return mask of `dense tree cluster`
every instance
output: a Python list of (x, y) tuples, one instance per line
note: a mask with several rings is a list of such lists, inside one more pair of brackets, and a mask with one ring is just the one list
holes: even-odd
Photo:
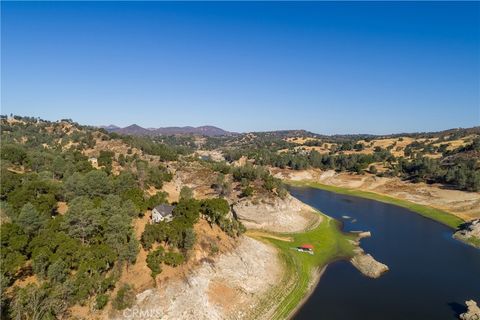
[(249, 163), (245, 164), (247, 165), (234, 167), (232, 170), (232, 173), (234, 181), (240, 182), (243, 188), (242, 193), (243, 196), (248, 196), (252, 194), (253, 190), (250, 184), (253, 182), (260, 180), (262, 188), (265, 190), (275, 194), (283, 198), (286, 196), (287, 192), (280, 179), (273, 177), (265, 167), (261, 166), (255, 166)]
[[(164, 181), (170, 181), (172, 176), (164, 166), (150, 164), (132, 155), (123, 156), (123, 170), (117, 175), (112, 175), (112, 163), (118, 160), (113, 152), (101, 150), (98, 159), (99, 169), (94, 169), (82, 151), (95, 146), (96, 139), (110, 139), (109, 136), (87, 127), (82, 127), (70, 121), (50, 122), (18, 117), (16, 122), (1, 121), (1, 182), (0, 195), (2, 220), (1, 229), (1, 255), (2, 317), (29, 318), (35, 313), (38, 319), (63, 317), (70, 305), (87, 302), (91, 297), (95, 297), (95, 308), (100, 309), (105, 306), (120, 274), (121, 267), (135, 262), (139, 247), (132, 226), (132, 219), (146, 210), (166, 201), (166, 194), (161, 192), (148, 197), (143, 190), (150, 186), (160, 188)], [(35, 276), (36, 282), (7, 295), (4, 289), (10, 286), (17, 280), (29, 276)], [(123, 308), (128, 289), (122, 298), (120, 292), (112, 302)], [(182, 237), (185, 247), (192, 246), (192, 233)], [(60, 215), (58, 207), (62, 201), (68, 210)]]
[(453, 186), (461, 190), (476, 191), (480, 191), (480, 170), (476, 159), (472, 159), (464, 160), (458, 159), (453, 163), (445, 164), (438, 160), (425, 157), (420, 157), (407, 162), (403, 159), (400, 159), (394, 170), (400, 173), (401, 176), (414, 182), (438, 182)]
[(181, 264), (185, 261), (185, 257), (183, 253), (172, 251), (167, 251), (162, 247), (158, 247), (158, 248), (150, 252), (147, 257), (147, 264), (151, 271), (151, 275), (154, 280), (156, 276), (162, 272), (162, 264), (163, 264), (175, 267)]
[[(163, 264), (175, 266), (184, 262), (187, 252), (194, 246), (196, 236), (193, 227), (201, 215), (211, 224), (216, 224), (229, 235), (233, 237), (238, 236), (245, 231), (244, 226), (238, 221), (231, 217), (227, 217), (230, 207), (226, 200), (219, 198), (200, 200), (196, 200), (191, 197), (183, 196), (173, 211), (173, 220), (168, 222), (164, 221), (157, 223), (147, 225), (142, 235), (141, 241), (143, 246), (146, 250), (150, 250), (147, 257), (147, 263), (151, 270), (153, 278), (161, 272), (161, 264)], [(151, 250), (154, 244), (160, 245), (155, 250)], [(163, 246), (169, 248), (167, 252)]]
[[(116, 296), (112, 303), (113, 307), (118, 310), (124, 310), (124, 309), (132, 307), (134, 302), (135, 302), (135, 294), (132, 286), (128, 284), (124, 284), (118, 291)], [(97, 306), (98, 304), (98, 299), (97, 301)]]
[[(346, 154), (342, 151), (361, 151), (365, 149), (365, 143), (360, 143), (355, 140), (342, 140), (328, 153), (320, 153), (314, 150), (310, 151), (289, 148), (283, 151), (271, 146), (262, 148), (252, 148), (248, 145), (242, 148), (231, 148), (225, 151), (226, 159), (231, 162), (239, 159), (244, 156), (253, 161), (257, 166), (249, 165), (230, 169), (236, 181), (246, 180), (251, 181), (262, 175), (261, 166), (270, 166), (300, 170), (315, 168), (326, 170), (346, 171), (360, 174), (368, 170), (370, 173), (381, 175), (399, 176), (414, 182), (443, 183), (462, 190), (475, 191), (480, 191), (480, 166), (478, 161), (480, 152), (480, 138), (476, 138), (471, 143), (453, 150), (448, 150), (448, 144), (443, 144), (437, 140), (414, 141), (404, 148), (404, 157), (395, 157), (391, 151), (396, 147), (394, 143), (386, 148), (375, 147), (372, 153), (356, 153)], [(247, 188), (248, 184), (245, 184), (243, 194), (249, 196), (254, 189)], [(386, 167), (386, 171), (379, 172), (374, 165), (379, 163)], [(447, 138), (441, 136), (439, 141), (447, 141), (458, 138), (457, 134)], [(267, 178), (264, 185), (267, 190), (272, 188)], [(440, 158), (428, 157), (434, 153), (442, 153)], [(222, 168), (223, 164), (217, 164), (218, 168)], [(365, 137), (365, 141), (371, 139)]]
[(172, 161), (177, 160), (179, 155), (192, 153), (192, 150), (190, 146), (177, 145), (173, 144), (169, 144), (163, 143), (166, 141), (171, 143), (174, 138), (167, 138), (153, 137), (124, 136), (121, 136), (122, 140), (126, 143), (132, 147), (138, 148), (147, 154), (152, 155), (159, 156), (161, 160), (166, 161)]
[(200, 201), (200, 212), (206, 219), (211, 224), (216, 224), (225, 232), (232, 237), (236, 237), (245, 232), (245, 227), (239, 221), (232, 217), (227, 216), (230, 210), (230, 206), (226, 200), (221, 198), (214, 198), (212, 199), (207, 199)]

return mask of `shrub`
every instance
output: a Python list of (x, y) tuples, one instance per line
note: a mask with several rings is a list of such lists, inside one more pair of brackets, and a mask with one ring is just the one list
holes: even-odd
[(147, 261), (147, 265), (150, 269), (152, 278), (155, 279), (156, 276), (162, 272), (161, 263), (163, 262), (164, 258), (164, 250), (161, 246), (159, 248), (149, 253), (146, 260)]
[(188, 200), (193, 198), (193, 190), (190, 188), (186, 186), (183, 186), (181, 189), (179, 196), (180, 200)]
[(210, 245), (211, 253), (212, 254), (214, 254), (218, 253), (219, 249), (217, 245), (217, 244), (212, 242)]
[(206, 216), (210, 223), (218, 223), (218, 221), (227, 215), (230, 209), (228, 202), (224, 199), (218, 198), (212, 199), (206, 199), (201, 202), (200, 210), (203, 215)]
[(112, 306), (117, 310), (123, 310), (132, 306), (135, 300), (135, 294), (134, 294), (132, 286), (128, 284), (124, 284), (119, 290), (117, 293), (117, 295), (114, 300), (113, 299)]
[(100, 310), (104, 308), (108, 302), (109, 298), (109, 296), (105, 294), (100, 294), (96, 296), (96, 298), (95, 309)]
[(173, 252), (167, 252), (164, 256), (164, 263), (167, 265), (175, 267), (183, 263), (185, 259), (183, 255), (179, 253)]
[(286, 197), (288, 193), (286, 189), (284, 189), (286, 188), (282, 186), (278, 188), (277, 187), (276, 193), (277, 191), (277, 195), (282, 199), (286, 199), (284, 198)]
[(107, 151), (101, 150), (98, 159), (98, 164), (101, 166), (107, 166), (107, 167), (112, 165), (112, 158), (114, 157), (115, 153), (111, 151)]
[(253, 195), (254, 190), (251, 186), (247, 186), (242, 190), (241, 197), (249, 197)]

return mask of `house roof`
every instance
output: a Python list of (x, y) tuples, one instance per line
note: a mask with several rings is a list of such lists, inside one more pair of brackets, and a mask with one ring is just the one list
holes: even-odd
[(299, 247), (301, 248), (308, 249), (313, 249), (314, 247), (313, 245), (309, 244), (303, 244)]
[(162, 205), (157, 205), (154, 209), (161, 215), (165, 217), (166, 216), (171, 215), (175, 206), (173, 206), (166, 204), (160, 204)]

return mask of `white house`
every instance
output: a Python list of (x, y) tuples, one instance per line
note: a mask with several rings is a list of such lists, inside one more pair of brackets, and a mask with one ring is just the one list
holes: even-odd
[(153, 223), (157, 223), (163, 221), (170, 221), (174, 218), (172, 213), (175, 206), (173, 206), (166, 204), (162, 204), (157, 206), (152, 210), (152, 221)]

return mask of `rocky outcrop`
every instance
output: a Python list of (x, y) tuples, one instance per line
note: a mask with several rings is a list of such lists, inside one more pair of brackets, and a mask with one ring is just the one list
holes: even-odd
[(354, 256), (350, 261), (361, 273), (368, 277), (373, 278), (377, 278), (381, 276), (381, 275), (389, 270), (388, 266), (375, 260), (370, 254), (366, 254), (362, 252)]
[(465, 302), (467, 306), (468, 310), (464, 313), (460, 315), (460, 319), (463, 320), (479, 320), (480, 318), (480, 309), (477, 304), (474, 300), (470, 300)]
[(371, 233), (370, 231), (367, 231), (363, 232), (358, 232), (358, 235), (359, 239), (367, 238), (371, 237)]
[(368, 238), (372, 236), (371, 231), (351, 231), (357, 234), (357, 240), (350, 240), (351, 243), (355, 245), (354, 253), (355, 253), (354, 257), (350, 259), (350, 261), (354, 267), (355, 267), (364, 275), (371, 278), (377, 278), (389, 270), (388, 266), (374, 259), (370, 254), (366, 254), (360, 246), (360, 240), (364, 238)]
[(265, 199), (258, 201), (247, 199), (240, 201), (233, 206), (233, 210), (237, 216), (248, 229), (261, 229), (276, 232), (296, 232), (304, 230), (310, 226), (315, 222), (320, 220), (321, 216), (314, 211), (313, 209), (292, 196), (288, 195), (285, 199), (278, 198)]
[(367, 231), (363, 232), (357, 231), (358, 237), (356, 241), (352, 241), (357, 247), (354, 249), (355, 255), (350, 261), (354, 267), (355, 267), (364, 275), (371, 278), (377, 278), (389, 270), (388, 266), (374, 259), (370, 254), (366, 254), (360, 246), (359, 239), (371, 237), (371, 232)]
[(476, 247), (480, 248), (480, 219), (476, 219), (464, 224), (463, 224), (460, 228), (454, 235), (454, 237), (465, 242), (470, 244)]

